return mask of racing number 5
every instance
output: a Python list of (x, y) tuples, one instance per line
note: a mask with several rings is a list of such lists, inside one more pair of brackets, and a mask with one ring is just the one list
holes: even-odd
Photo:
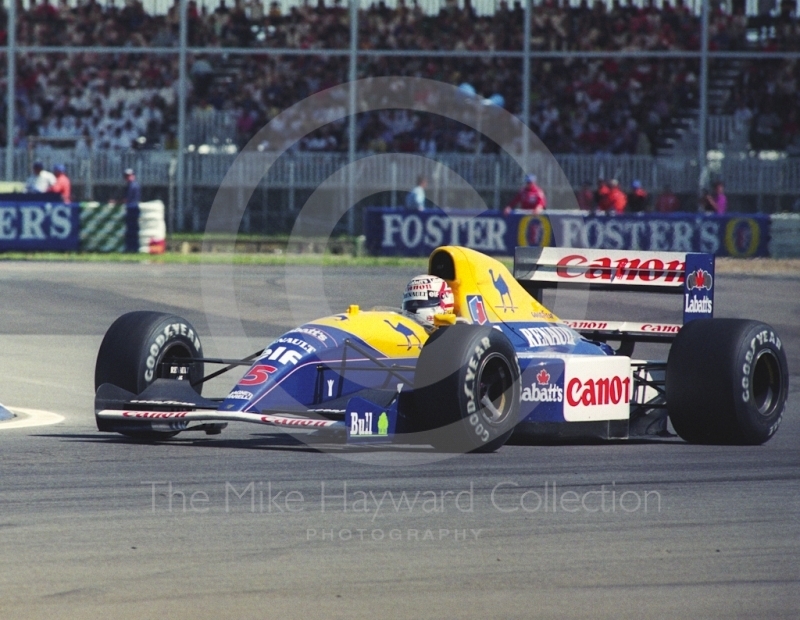
[(276, 370), (275, 366), (263, 365), (257, 365), (251, 368), (250, 372), (239, 381), (239, 385), (247, 386), (258, 385), (266, 382), (269, 378), (269, 374), (275, 372)]

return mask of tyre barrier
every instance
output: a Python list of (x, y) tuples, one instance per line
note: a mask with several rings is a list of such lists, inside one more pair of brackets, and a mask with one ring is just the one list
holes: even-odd
[(161, 200), (140, 203), (138, 207), (129, 208), (122, 204), (102, 204), (95, 202), (80, 203), (80, 250), (90, 252), (136, 252), (154, 254), (164, 253), (166, 242), (166, 227), (164, 215), (164, 205)]

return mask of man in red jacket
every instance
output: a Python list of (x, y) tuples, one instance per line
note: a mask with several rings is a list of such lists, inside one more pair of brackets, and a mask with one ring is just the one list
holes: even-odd
[(597, 181), (597, 186), (594, 195), (596, 207), (600, 211), (607, 212), (611, 209), (610, 196), (611, 189), (608, 183), (600, 176)]
[(71, 203), (71, 182), (66, 173), (64, 164), (58, 164), (53, 167), (53, 171), (55, 175), (56, 181), (51, 187), (50, 191), (61, 195), (64, 203)]
[(525, 178), (525, 186), (521, 189), (504, 209), (505, 214), (510, 213), (512, 209), (516, 208), (528, 210), (539, 213), (545, 210), (546, 206), (546, 197), (544, 191), (536, 183), (536, 176), (532, 174), (528, 174)]
[(608, 212), (620, 215), (625, 212), (627, 205), (627, 196), (619, 187), (619, 181), (613, 178), (610, 182), (610, 191), (608, 196), (608, 200), (611, 208)]

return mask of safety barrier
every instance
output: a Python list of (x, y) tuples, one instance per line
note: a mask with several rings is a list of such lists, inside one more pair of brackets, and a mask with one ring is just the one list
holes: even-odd
[(103, 204), (92, 202), (65, 204), (52, 201), (33, 201), (28, 195), (16, 200), (12, 194), (0, 197), (0, 251), (62, 251), (163, 253), (165, 248), (166, 228), (164, 217), (164, 204), (160, 201), (144, 202), (135, 207), (127, 207), (123, 204)]

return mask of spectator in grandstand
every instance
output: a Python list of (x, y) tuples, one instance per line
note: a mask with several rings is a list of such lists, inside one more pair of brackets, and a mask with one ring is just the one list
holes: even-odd
[(672, 190), (669, 184), (666, 184), (663, 190), (656, 199), (655, 206), (655, 211), (658, 213), (670, 213), (678, 211), (680, 207), (679, 200)]
[(628, 210), (633, 213), (640, 213), (646, 211), (648, 206), (649, 198), (647, 191), (642, 186), (641, 182), (638, 180), (634, 180), (631, 185), (631, 188), (627, 197)]
[(426, 203), (426, 197), (425, 190), (427, 187), (427, 180), (424, 175), (420, 175), (417, 179), (417, 184), (406, 196), (404, 203), (407, 209), (422, 211), (425, 209)]
[(53, 171), (55, 176), (55, 182), (51, 187), (50, 191), (60, 194), (64, 203), (71, 203), (71, 182), (69, 178), (66, 174), (66, 170), (64, 164), (58, 164), (53, 167)]
[[(658, 135), (682, 105), (696, 105), (697, 81), (690, 68), (694, 60), (660, 59), (581, 59), (534, 63), (532, 92), (553, 94), (534, 103), (531, 127), (553, 151), (568, 153), (648, 153), (657, 146)], [(27, 104), (21, 108), (21, 137), (52, 130), (78, 138), (89, 119), (80, 115), (93, 108), (95, 99), (85, 93), (102, 93), (102, 103), (97, 105), (98, 118), (88, 124), (95, 145), (125, 149), (133, 140), (146, 145), (163, 144), (176, 116), (173, 103), (163, 108), (166, 117), (158, 122), (161, 140), (133, 118), (134, 138), (108, 123), (115, 92), (127, 101), (138, 92), (149, 98), (160, 89), (171, 89), (177, 78), (177, 56), (75, 53), (64, 56), (51, 54), (19, 57), (19, 83)], [(192, 107), (204, 99), (217, 110), (249, 106), (238, 127), (237, 143), (246, 142), (264, 121), (306, 96), (347, 80), (347, 64), (338, 58), (283, 56), (189, 58), (194, 91), (189, 97)], [(562, 2), (538, 3), (533, 13), (532, 45), (539, 50), (697, 50), (701, 20), (679, 0), (673, 6), (591, 3), (570, 7)], [(519, 4), (500, 2), (492, 15), (477, 15), (470, 4), (449, 3), (437, 14), (425, 14), (431, 3), (398, 3), (395, 9), (376, 1), (360, 12), (360, 49), (485, 51), (522, 49), (523, 14)], [(283, 15), (280, 3), (272, 2), (265, 16), (263, 3), (238, 0), (229, 5), (188, 6), (190, 45), (198, 47), (242, 46), (303, 49), (345, 49), (348, 41), (347, 16), (340, 3), (291, 2)], [(146, 12), (140, 0), (112, 3), (89, 0), (71, 8), (70, 3), (40, 0), (19, 8), (18, 42), (22, 45), (120, 45), (135, 49), (150, 45), (173, 48), (177, 43), (179, 4), (176, 0), (167, 15)], [(474, 58), (417, 59), (405, 57), (370, 57), (359, 61), (359, 72), (365, 76), (408, 75), (460, 83), (467, 75), (477, 93), (503, 92), (507, 110), (518, 115), (521, 110), (520, 68), (516, 59), (490, 59), (485, 54)], [(375, 124), (359, 133), (359, 144), (392, 150), (414, 144), (417, 152), (474, 151), (492, 147), (462, 127), (446, 132), (423, 121), (407, 130)], [(747, 17), (715, 10), (710, 17), (712, 49), (744, 49)], [(794, 104), (777, 99), (793, 77), (785, 75), (759, 90), (761, 62), (749, 77), (748, 91), (763, 92), (782, 123)], [(781, 17), (768, 44), (796, 49), (797, 19)], [(775, 118), (761, 118), (756, 141), (776, 142)], [(335, 128), (330, 151), (346, 145), (346, 129)], [(767, 109), (761, 101), (753, 101), (753, 111)], [(119, 123), (131, 117), (127, 102)], [(78, 109), (75, 104), (83, 98), (91, 105)], [(70, 126), (71, 115), (78, 121), (75, 129)], [(68, 103), (78, 114), (66, 110)]]
[(547, 205), (546, 195), (542, 188), (536, 184), (537, 178), (535, 174), (528, 174), (525, 178), (525, 185), (512, 199), (504, 209), (504, 213), (508, 214), (515, 208), (529, 210), (535, 213), (539, 213), (545, 210)]
[(42, 162), (36, 161), (32, 166), (32, 175), (26, 180), (26, 192), (31, 193), (40, 193), (51, 192), (53, 186), (56, 182), (56, 177), (50, 172), (45, 170)]
[(591, 211), (595, 211), (594, 193), (590, 187), (590, 183), (586, 180), (582, 185), (580, 190), (576, 194), (578, 206), (581, 210)]

